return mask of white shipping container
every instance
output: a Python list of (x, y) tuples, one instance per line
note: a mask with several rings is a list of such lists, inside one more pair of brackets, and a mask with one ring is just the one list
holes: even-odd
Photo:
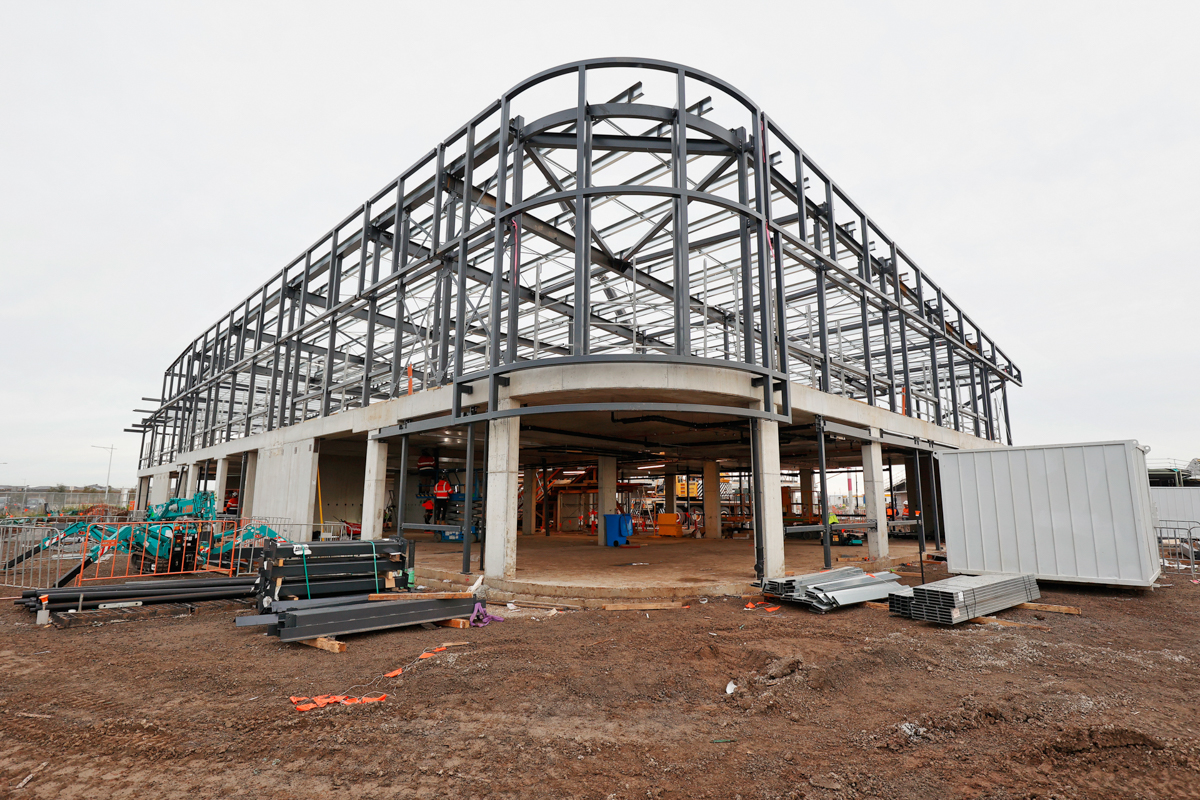
[(1024, 573), (1045, 580), (1148, 587), (1160, 576), (1160, 565), (1144, 450), (1134, 441), (1110, 442), (939, 452), (941, 497), (948, 571), (967, 574)]
[(1150, 487), (1151, 496), (1157, 508), (1157, 520), (1200, 522), (1200, 487)]

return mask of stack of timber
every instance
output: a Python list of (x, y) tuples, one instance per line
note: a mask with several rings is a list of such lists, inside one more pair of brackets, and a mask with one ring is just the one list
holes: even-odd
[(408, 588), (411, 579), (410, 572), (413, 544), (402, 538), (374, 541), (302, 542), (278, 541), (267, 542), (257, 584), (258, 608), (261, 614), (273, 610), (276, 602), (372, 593)]
[(894, 590), (899, 577), (893, 573), (868, 573), (857, 567), (845, 567), (837, 569), (764, 583), (764, 592), (781, 600), (799, 603), (818, 613), (823, 613), (848, 605), (884, 599)]
[(957, 576), (914, 588), (909, 614), (914, 619), (952, 625), (995, 613), (1040, 598), (1040, 592), (1033, 576), (1017, 574), (992, 574), (976, 576)]
[(304, 600), (275, 601), (267, 614), (237, 617), (236, 627), (267, 625), (267, 634), (278, 636), (284, 642), (306, 641), (343, 635), (427, 623), (435, 623), (470, 617), (477, 603), (483, 604), (486, 600), (470, 592), (438, 593), (392, 593), (323, 597)]
[(129, 607), (165, 603), (187, 603), (214, 600), (250, 598), (255, 595), (256, 578), (252, 577), (220, 577), (216, 578), (188, 578), (172, 580), (146, 580), (104, 585), (90, 584), (82, 586), (25, 590), (15, 604), (24, 606), (33, 613), (43, 608), (41, 597), (48, 597), (46, 608), (52, 612), (62, 612)]

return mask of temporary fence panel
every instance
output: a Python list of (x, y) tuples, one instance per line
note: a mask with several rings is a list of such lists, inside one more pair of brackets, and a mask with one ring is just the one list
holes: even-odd
[(1200, 522), (1192, 520), (1159, 520), (1156, 526), (1157, 541), (1162, 570), (1171, 573), (1188, 573), (1195, 579), (1197, 568), (1197, 548), (1200, 548)]
[(948, 571), (969, 574), (1022, 573), (1044, 580), (1149, 587), (1161, 573), (1144, 452), (1134, 440), (1110, 442), (938, 452)]
[(60, 528), (32, 525), (0, 525), (0, 586), (20, 588), (43, 588), (55, 585), (76, 567), (81, 559), (82, 534), (67, 536)]
[(1150, 493), (1156, 507), (1158, 520), (1185, 520), (1200, 521), (1200, 485), (1190, 487), (1150, 487)]

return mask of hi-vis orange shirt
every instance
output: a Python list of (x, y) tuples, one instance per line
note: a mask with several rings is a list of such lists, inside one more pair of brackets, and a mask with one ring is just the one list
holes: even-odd
[(437, 484), (435, 488), (435, 494), (438, 499), (448, 499), (452, 490), (450, 483), (446, 480), (442, 479)]

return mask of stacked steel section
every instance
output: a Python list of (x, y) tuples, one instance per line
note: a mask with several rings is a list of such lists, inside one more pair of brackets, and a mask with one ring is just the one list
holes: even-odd
[(1036, 581), (1031, 575), (1000, 574), (977, 576), (957, 576), (914, 588), (909, 615), (914, 619), (952, 625), (1039, 599), (1040, 593)]

